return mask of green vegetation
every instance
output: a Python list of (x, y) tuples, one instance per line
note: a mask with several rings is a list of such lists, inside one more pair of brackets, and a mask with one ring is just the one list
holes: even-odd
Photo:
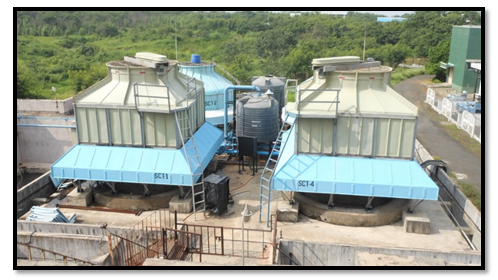
[(399, 67), (392, 73), (391, 78), (391, 84), (394, 86), (400, 82), (411, 77), (419, 75), (423, 75), (426, 72), (424, 68), (412, 69)]
[(481, 143), (470, 137), (468, 133), (459, 128), (455, 125), (446, 125), (440, 124), (440, 127), (449, 135), (456, 140), (470, 151), (475, 155), (481, 159)]
[[(147, 11), (17, 11), (17, 98), (56, 98), (51, 86), (57, 88), (58, 99), (72, 96), (108, 75), (105, 63), (115, 60), (122, 60), (124, 56), (132, 56), (137, 52), (154, 52), (182, 61), (189, 61), (192, 53), (201, 54), (203, 60), (217, 62), (240, 80), (242, 84), (250, 84), (252, 76), (271, 74), (297, 79), (301, 82), (311, 75), (311, 62), (314, 58), (338, 56), (363, 56), (364, 35), (366, 29), (366, 43), (365, 58), (370, 57), (394, 68), (409, 59), (430, 57), (430, 51), (440, 43), (450, 38), (452, 25), (463, 25), (466, 19), (471, 19), (472, 24), (479, 25), (482, 18), (479, 13), (467, 11), (421, 11), (405, 15), (406, 21), (382, 23), (375, 20), (379, 15), (349, 12), (346, 18), (312, 12), (292, 17), (288, 13), (248, 12), (227, 13), (223, 12)], [(178, 53), (175, 52), (175, 37), (178, 43)]]
[(446, 70), (440, 67), (440, 62), (448, 62), (449, 58), (450, 42), (450, 38), (441, 42), (435, 47), (430, 49), (429, 53), (430, 61), (426, 64), (427, 74), (435, 74), (434, 80), (442, 81), (446, 81)]
[(449, 176), (453, 179), (454, 182), (464, 194), (472, 203), (480, 212), (481, 210), (481, 193), (479, 193), (473, 185), (462, 181), (458, 180), (453, 172), (450, 172)]
[(481, 143), (470, 137), (468, 133), (463, 130), (459, 129), (455, 124), (449, 123), (445, 117), (432, 110), (428, 104), (424, 104), (423, 107), (424, 111), (431, 119), (435, 123), (451, 137), (458, 141), (461, 145), (467, 148), (468, 150), (481, 159)]

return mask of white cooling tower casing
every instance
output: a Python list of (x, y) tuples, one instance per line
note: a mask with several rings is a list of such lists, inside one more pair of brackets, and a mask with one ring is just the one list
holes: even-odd
[[(123, 60), (106, 63), (108, 70), (108, 76), (103, 80), (76, 95), (74, 104), (77, 129), (78, 142), (82, 143), (121, 146), (171, 147), (177, 148), (182, 145), (178, 132), (174, 112), (178, 111), (179, 117), (185, 119), (188, 110), (190, 125), (194, 133), (204, 122), (205, 115), (204, 102), (204, 90), (202, 82), (178, 72), (176, 61), (168, 60), (165, 56), (149, 53), (137, 53), (135, 57), (127, 57)], [(187, 123), (181, 122), (180, 127), (185, 128)], [(139, 112), (143, 115), (141, 119)]]

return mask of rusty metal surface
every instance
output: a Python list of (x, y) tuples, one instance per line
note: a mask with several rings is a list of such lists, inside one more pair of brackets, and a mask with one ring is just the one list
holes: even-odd
[(56, 204), (56, 207), (60, 208), (73, 209), (85, 210), (92, 211), (112, 212), (118, 213), (131, 214), (138, 216), (141, 214), (141, 211), (122, 210), (105, 208), (101, 207), (88, 207), (80, 206), (68, 205), (64, 205)]

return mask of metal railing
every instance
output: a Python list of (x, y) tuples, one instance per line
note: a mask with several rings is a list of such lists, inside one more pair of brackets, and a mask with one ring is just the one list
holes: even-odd
[(273, 259), (271, 263), (275, 263), (277, 249), (277, 219), (275, 214), (271, 215), (271, 227), (267, 229), (253, 229), (177, 223), (177, 212), (171, 213), (167, 210), (161, 209), (153, 213), (121, 235), (108, 231), (109, 244), (112, 266), (135, 266), (142, 265), (147, 258), (178, 259), (194, 261), (194, 256), (198, 255), (198, 261), (202, 262), (202, 255), (210, 255), (242, 257), (262, 259), (268, 258), (270, 254), (270, 248), (273, 247)]
[[(134, 82), (136, 83), (133, 83), (134, 93), (135, 108), (138, 113), (142, 112), (139, 110), (140, 104), (139, 98), (142, 97), (146, 98), (150, 98), (167, 99), (168, 107), (168, 111), (171, 112), (170, 91), (169, 87), (166, 85), (158, 85), (142, 84), (138, 84), (138, 82)], [(157, 87), (166, 88), (166, 90), (167, 96), (162, 96), (144, 95), (140, 95), (139, 93), (138, 86), (153, 87)], [(156, 99), (156, 103), (157, 105), (157, 101)]]
[(237, 79), (230, 73), (224, 68), (217, 64), (214, 65), (218, 68), (230, 78), (238, 85), (240, 85), (240, 81)]
[[(200, 234), (169, 228), (146, 226), (142, 232), (132, 231), (127, 231), (123, 236), (108, 232), (109, 245), (111, 258), (111, 262), (113, 266), (140, 266), (148, 258), (157, 258), (179, 260), (185, 260), (189, 254), (191, 255), (198, 254), (198, 261), (202, 263), (203, 243), (201, 234)], [(194, 261), (194, 257), (190, 257), (190, 261)]]
[[(299, 89), (299, 86), (297, 89), (296, 98), (298, 117), (298, 119), (301, 113), (301, 103), (316, 104), (336, 104), (335, 113), (337, 117), (338, 109), (338, 104), (340, 103), (339, 98), (339, 94), (341, 89), (339, 88), (313, 89)], [(310, 95), (306, 96), (303, 100), (301, 100), (302, 94), (301, 96), (301, 92), (310, 92), (314, 93), (319, 92), (326, 92), (329, 91), (335, 91), (336, 93), (336, 101), (312, 101), (306, 100)]]

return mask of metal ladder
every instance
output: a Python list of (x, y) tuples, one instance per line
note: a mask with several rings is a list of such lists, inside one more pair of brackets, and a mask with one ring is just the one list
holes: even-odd
[[(287, 114), (285, 119), (282, 125), (277, 138), (263, 170), (261, 175), (260, 186), (260, 193), (259, 222), (262, 222), (262, 217), (266, 218), (267, 227), (269, 227), (270, 217), (270, 210), (272, 179), (274, 175), (274, 170), (278, 161), (280, 157), (280, 153), (285, 146), (281, 148), (283, 134), (285, 133), (284, 128), (287, 123), (291, 124), (291, 129), (294, 124), (295, 120), (291, 123), (288, 122), (289, 114)], [(274, 152), (278, 152), (277, 159), (273, 159), (272, 156)]]
[[(192, 200), (194, 216), (196, 222), (196, 212), (205, 212), (205, 200), (204, 183), (203, 185), (204, 178), (202, 164), (200, 160), (192, 130), (190, 124), (188, 110), (185, 110), (185, 118), (180, 118), (179, 113), (180, 111), (175, 111), (175, 117), (178, 129), (180, 133), (180, 138), (183, 144), (183, 148), (188, 162), (192, 180), (192, 186), (191, 190), (192, 194)], [(192, 138), (192, 145), (187, 148), (187, 142)], [(195, 155), (191, 156), (189, 155), (189, 151), (193, 150)], [(196, 200), (196, 196), (201, 196), (202, 199)], [(201, 179), (196, 183), (195, 179), (197, 177)], [(197, 167), (201, 168), (197, 173), (193, 173), (198, 171), (196, 171)], [(182, 128), (180, 124), (185, 124), (185, 127)], [(186, 132), (186, 136), (184, 139), (184, 132)], [(184, 196), (187, 197), (190, 191)]]
[(217, 67), (224, 73), (234, 81), (238, 85), (240, 85), (240, 81), (237, 79), (230, 73), (225, 69), (219, 65), (217, 64), (214, 65)]

